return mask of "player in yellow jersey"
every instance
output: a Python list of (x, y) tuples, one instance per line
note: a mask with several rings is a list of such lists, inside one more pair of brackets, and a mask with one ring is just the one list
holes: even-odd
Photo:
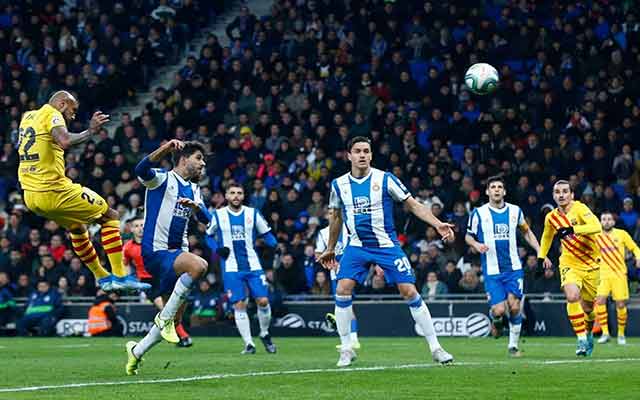
[(618, 344), (622, 345), (626, 344), (625, 333), (627, 318), (626, 302), (629, 298), (629, 290), (627, 276), (627, 267), (625, 261), (625, 248), (634, 254), (636, 267), (640, 267), (640, 249), (625, 230), (614, 228), (615, 220), (612, 212), (603, 212), (600, 219), (603, 230), (597, 237), (597, 243), (599, 244), (602, 256), (600, 283), (598, 287), (595, 310), (603, 333), (597, 343), (605, 343), (609, 341), (608, 317), (607, 312), (607, 298), (611, 294), (616, 306), (618, 324), (617, 337)]
[[(18, 148), (19, 162), (18, 178), (24, 193), (24, 200), (27, 207), (36, 214), (56, 222), (70, 231), (73, 250), (84, 263), (93, 273), (102, 289), (106, 291), (119, 290), (139, 290), (148, 289), (150, 285), (138, 282), (135, 278), (127, 274), (122, 261), (122, 244), (118, 211), (109, 208), (107, 203), (101, 196), (89, 189), (73, 183), (65, 174), (64, 150), (87, 140), (109, 121), (109, 116), (98, 111), (93, 114), (88, 129), (80, 133), (70, 133), (67, 129), (67, 122), (74, 120), (79, 104), (73, 95), (65, 91), (58, 91), (52, 95), (48, 103), (36, 110), (25, 112), (20, 123)], [(113, 274), (109, 273), (101, 264), (89, 237), (86, 224), (97, 223), (101, 225), (101, 241), (110, 263)]]
[(544, 228), (538, 257), (541, 264), (546, 268), (552, 267), (548, 260), (544, 260), (551, 246), (554, 236), (558, 235), (562, 246), (561, 255), (559, 259), (559, 266), (561, 277), (561, 285), (566, 296), (568, 317), (578, 338), (576, 356), (590, 356), (593, 351), (593, 338), (591, 330), (595, 317), (593, 306), (599, 282), (599, 271), (601, 259), (600, 249), (596, 242), (597, 236), (602, 230), (599, 220), (586, 205), (578, 201), (574, 201), (574, 193), (568, 181), (558, 180), (553, 187), (553, 198), (558, 206), (545, 217)]

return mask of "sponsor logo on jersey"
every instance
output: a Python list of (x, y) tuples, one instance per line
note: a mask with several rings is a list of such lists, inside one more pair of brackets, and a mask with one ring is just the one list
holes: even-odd
[(245, 239), (245, 230), (243, 225), (231, 225), (231, 237), (232, 241), (244, 241)]
[(363, 214), (371, 214), (371, 208), (370, 201), (369, 197), (365, 196), (358, 196), (354, 198), (354, 200), (353, 211), (354, 215)]
[(509, 238), (509, 225), (507, 224), (495, 224), (494, 227), (494, 236), (495, 240), (508, 240)]

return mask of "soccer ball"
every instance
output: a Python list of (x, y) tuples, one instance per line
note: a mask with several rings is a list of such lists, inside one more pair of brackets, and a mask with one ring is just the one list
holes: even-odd
[(464, 81), (469, 90), (478, 95), (485, 95), (491, 93), (496, 90), (499, 80), (499, 76), (497, 70), (492, 65), (485, 63), (476, 63), (469, 68), (465, 74)]

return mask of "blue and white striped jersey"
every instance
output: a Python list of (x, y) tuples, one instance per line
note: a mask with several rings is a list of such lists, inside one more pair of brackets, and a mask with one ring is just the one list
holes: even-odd
[(181, 205), (177, 202), (179, 198), (188, 198), (200, 204), (203, 202), (198, 185), (184, 179), (172, 170), (168, 171), (161, 169), (153, 169), (154, 177), (149, 180), (139, 179), (147, 189), (145, 196), (145, 214), (142, 247), (143, 254), (162, 250), (181, 249), (185, 251), (189, 251), (187, 236), (188, 223), (192, 213), (192, 209)]
[(254, 245), (258, 236), (268, 233), (271, 229), (263, 216), (254, 208), (242, 206), (241, 210), (237, 212), (233, 211), (228, 207), (215, 210), (212, 214), (211, 222), (207, 230), (207, 234), (216, 237), (220, 247), (229, 247), (230, 253), (226, 260), (222, 260), (224, 272), (253, 271), (261, 270), (262, 267)]
[(478, 242), (485, 244), (489, 249), (485, 254), (481, 254), (481, 262), (484, 275), (493, 275), (522, 269), (518, 253), (516, 233), (518, 227), (526, 224), (522, 211), (518, 206), (508, 203), (501, 209), (493, 208), (488, 203), (473, 210), (469, 218), (467, 233), (472, 234)]
[(372, 248), (387, 248), (399, 245), (393, 219), (393, 211), (394, 201), (402, 202), (411, 196), (407, 189), (393, 174), (372, 168), (369, 174), (362, 178), (355, 178), (348, 173), (332, 181), (329, 208), (342, 209), (343, 221), (349, 231), (349, 246)]

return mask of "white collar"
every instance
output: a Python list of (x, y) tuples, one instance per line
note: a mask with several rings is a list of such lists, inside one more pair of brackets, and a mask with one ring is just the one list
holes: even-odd
[(359, 178), (354, 177), (351, 173), (350, 171), (348, 174), (349, 178), (357, 183), (362, 183), (371, 176), (373, 172), (373, 168), (370, 168), (370, 170), (368, 174), (363, 177)]
[(235, 216), (239, 216), (244, 210), (245, 207), (243, 206), (241, 206), (240, 210), (238, 212), (234, 212), (228, 205), (227, 207), (227, 211), (231, 214)]
[(490, 203), (487, 203), (488, 208), (493, 211), (498, 213), (502, 213), (508, 210), (508, 206), (506, 202), (505, 202), (503, 207), (501, 208), (496, 208), (490, 205)]

